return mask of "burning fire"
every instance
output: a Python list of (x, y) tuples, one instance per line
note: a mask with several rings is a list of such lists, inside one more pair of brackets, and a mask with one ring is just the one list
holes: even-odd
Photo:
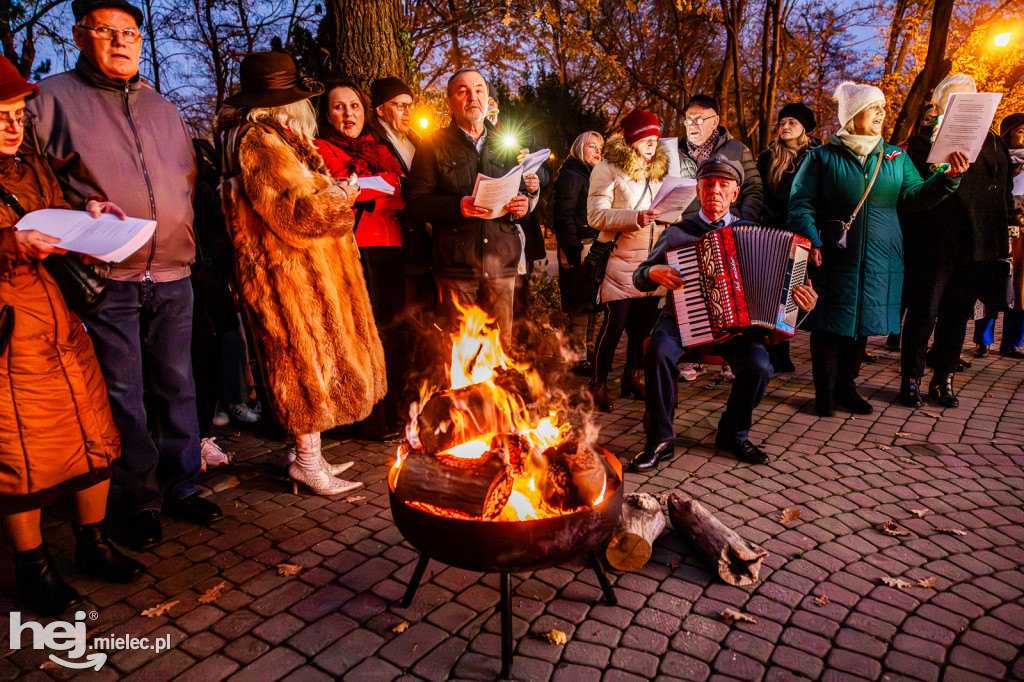
[[(581, 507), (601, 504), (609, 489), (609, 476), (603, 467), (598, 481), (591, 466), (587, 484), (576, 487), (575, 508), (552, 506), (550, 459), (558, 450), (567, 451), (567, 442), (577, 452), (569, 424), (544, 405), (546, 393), (540, 376), (527, 365), (517, 363), (506, 354), (500, 342), (498, 326), (484, 311), (474, 306), (460, 310), (463, 317), (458, 334), (453, 335), (447, 388), (425, 384), (420, 390), (420, 399), (411, 406), (405, 441), (399, 448), (389, 478), (391, 489), (396, 490), (406, 459), (413, 453), (433, 452), (433, 458), (454, 468), (481, 466), (498, 451), (505, 462), (504, 471), (511, 473), (511, 491), (506, 486), (507, 501), (497, 514), (487, 517), (497, 521), (522, 521), (572, 513)], [(424, 501), (406, 500), (409, 504), (435, 513), (476, 518), (460, 511), (429, 504)], [(571, 478), (564, 466), (559, 482), (564, 488), (575, 484)], [(590, 459), (604, 462), (596, 452)], [(588, 448), (585, 442), (578, 445), (579, 449)]]

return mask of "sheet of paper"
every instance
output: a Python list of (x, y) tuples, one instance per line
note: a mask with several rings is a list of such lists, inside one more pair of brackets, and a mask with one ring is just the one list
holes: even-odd
[(1024, 171), (1014, 176), (1012, 190), (1012, 194), (1015, 196), (1019, 196), (1024, 195)]
[(975, 162), (989, 132), (995, 114), (1002, 97), (1002, 93), (954, 93), (950, 97), (935, 139), (927, 159), (927, 163), (947, 163), (952, 152), (964, 152), (971, 163)]
[(676, 137), (659, 138), (659, 145), (664, 146), (668, 159), (668, 176), (681, 177), (681, 167), (679, 155), (679, 139)]
[(360, 177), (357, 180), (357, 186), (363, 189), (375, 190), (390, 195), (394, 195), (395, 187), (382, 178), (379, 174), (374, 176)]
[(483, 218), (491, 219), (498, 218), (506, 213), (505, 207), (511, 199), (518, 195), (523, 174), (523, 169), (522, 165), (517, 165), (501, 178), (492, 178), (478, 173), (472, 196), (474, 203), (478, 207), (487, 209), (489, 213)]
[(156, 221), (129, 217), (126, 221), (105, 213), (98, 219), (93, 219), (87, 212), (59, 209), (43, 209), (26, 214), (15, 226), (20, 230), (35, 230), (61, 239), (60, 248), (94, 257), (105, 262), (121, 262), (148, 242), (156, 229)]
[(681, 217), (683, 212), (690, 204), (696, 196), (697, 186), (696, 180), (667, 175), (652, 202), (651, 209), (659, 211), (658, 222), (676, 223)]
[(543, 163), (547, 161), (551, 153), (550, 149), (545, 148), (529, 154), (522, 160), (523, 176), (536, 173)]

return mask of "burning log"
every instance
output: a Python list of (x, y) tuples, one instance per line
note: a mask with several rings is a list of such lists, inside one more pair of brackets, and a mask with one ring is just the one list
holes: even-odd
[(555, 510), (566, 511), (593, 504), (601, 498), (611, 477), (607, 463), (589, 447), (572, 437), (543, 452), (547, 467), (540, 483), (541, 497), (548, 506)]
[[(457, 444), (477, 439), (488, 433), (512, 433), (516, 431), (513, 414), (519, 407), (499, 399), (492, 387), (485, 383), (471, 385), (457, 389), (451, 389), (436, 393), (428, 399), (418, 417), (418, 436), (423, 452), (433, 454), (444, 451)], [(532, 401), (526, 379), (519, 370), (501, 370), (497, 375), (494, 383), (507, 391), (509, 401), (522, 400), (522, 406)]]
[(525, 472), (527, 461), (530, 455), (530, 445), (525, 439), (518, 435), (512, 434), (499, 434), (492, 439), (490, 449), (498, 454), (510, 468), (513, 475), (517, 477), (522, 476)]
[(674, 492), (668, 498), (669, 516), (673, 526), (682, 537), (690, 542), (709, 564), (716, 566), (719, 576), (728, 583), (738, 587), (756, 583), (761, 565), (768, 552), (763, 548), (744, 539), (716, 518), (696, 500), (687, 500), (682, 493)]
[(610, 565), (619, 570), (626, 571), (636, 571), (643, 567), (650, 559), (654, 542), (666, 527), (666, 518), (657, 499), (647, 493), (635, 493), (624, 496), (622, 510), (615, 532), (606, 550), (606, 557)]
[(404, 460), (395, 482), (394, 492), (402, 499), (458, 511), (472, 517), (488, 519), (497, 516), (505, 506), (512, 491), (513, 481), (508, 467), (497, 452), (487, 450), (478, 457), (462, 458), (444, 454), (436, 457), (414, 449)]

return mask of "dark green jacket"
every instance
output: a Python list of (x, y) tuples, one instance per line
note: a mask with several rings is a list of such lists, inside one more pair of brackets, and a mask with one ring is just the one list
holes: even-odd
[(862, 196), (876, 165), (882, 143), (869, 154), (865, 165), (834, 135), (830, 142), (810, 152), (795, 177), (789, 204), (788, 229), (811, 240), (814, 246), (822, 250), (822, 266), (810, 269), (810, 277), (819, 296), (818, 304), (808, 317), (803, 328), (851, 337), (898, 333), (900, 329), (900, 305), (904, 271), (904, 248), (897, 210), (920, 211), (933, 207), (954, 192), (960, 182), (938, 172), (924, 182), (905, 150), (885, 143), (881, 169), (869, 196), (849, 231), (845, 250), (831, 242), (823, 244), (819, 233), (829, 234), (829, 221), (847, 221)]

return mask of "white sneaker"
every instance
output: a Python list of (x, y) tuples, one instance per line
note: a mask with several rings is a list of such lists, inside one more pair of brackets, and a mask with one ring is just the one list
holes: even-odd
[(201, 470), (203, 472), (210, 468), (216, 468), (222, 466), (226, 466), (229, 462), (229, 456), (215, 443), (216, 437), (201, 438), (201, 457), (202, 461)]
[(681, 378), (686, 381), (695, 381), (699, 375), (705, 374), (706, 371), (702, 365), (698, 363), (683, 363), (681, 366)]
[(230, 423), (230, 417), (228, 413), (222, 410), (218, 410), (215, 415), (212, 421), (213, 425), (221, 427), (226, 426)]
[(261, 415), (244, 403), (241, 403), (230, 406), (229, 410), (232, 417), (236, 420), (243, 423), (254, 423), (258, 421)]
[(730, 365), (724, 365), (722, 371), (722, 375), (725, 381), (729, 381), (730, 382), (734, 380), (735, 376), (731, 369)]

